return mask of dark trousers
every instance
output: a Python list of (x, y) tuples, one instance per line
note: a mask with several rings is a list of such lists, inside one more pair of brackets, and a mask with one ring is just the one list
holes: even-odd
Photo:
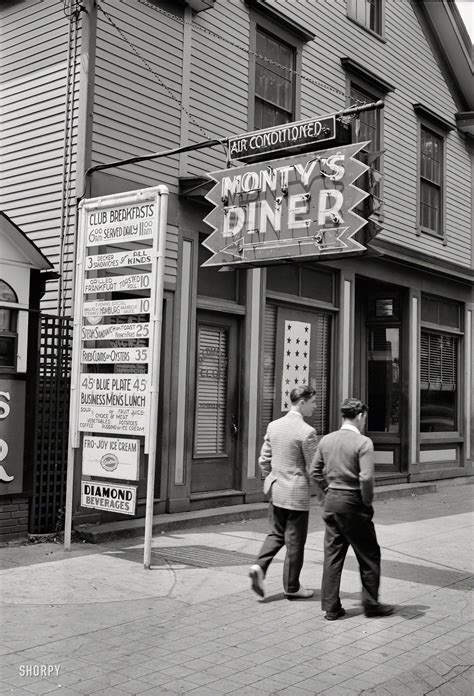
[(326, 611), (337, 611), (341, 606), (339, 594), (342, 570), (349, 545), (354, 550), (359, 566), (362, 588), (362, 605), (371, 607), (377, 604), (380, 580), (380, 551), (373, 522), (373, 508), (364, 505), (359, 492), (329, 489), (325, 501), (323, 516), (326, 525), (324, 544), (324, 562), (321, 595), (322, 609)]
[(290, 510), (274, 506), (270, 501), (269, 508), (269, 519), (271, 530), (264, 542), (256, 561), (261, 567), (265, 575), (268, 568), (274, 557), (282, 547), (286, 545), (286, 554), (283, 571), (283, 586), (285, 592), (295, 592), (299, 590), (300, 586), (299, 578), (304, 559), (304, 547), (307, 536), (309, 512)]

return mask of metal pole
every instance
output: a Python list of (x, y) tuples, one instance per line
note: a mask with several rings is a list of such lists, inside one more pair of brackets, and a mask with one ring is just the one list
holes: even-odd
[(82, 320), (81, 313), (83, 286), (83, 277), (85, 221), (85, 212), (80, 203), (80, 220), (78, 232), (78, 237), (74, 300), (73, 333), (71, 374), (71, 385), (69, 419), (68, 450), (65, 513), (64, 547), (68, 552), (71, 547), (72, 513), (73, 499), (75, 450), (79, 444), (79, 435), (77, 431), (77, 422), (78, 390), (77, 383), (79, 376), (81, 326)]
[(153, 352), (150, 365), (151, 395), (148, 441), (148, 460), (144, 552), (144, 569), (151, 569), (151, 548), (153, 521), (154, 495), (156, 456), (158, 409), (159, 380), (161, 349), (161, 336), (163, 305), (163, 296), (165, 261), (166, 228), (167, 222), (168, 190), (167, 186), (158, 186), (158, 193), (160, 199), (158, 229), (158, 247), (156, 251), (157, 264), (156, 283), (153, 289), (154, 294), (152, 328), (153, 335), (152, 348)]
[(384, 100), (378, 100), (377, 102), (373, 102), (360, 105), (362, 106), (349, 107), (340, 111), (335, 114), (336, 117), (354, 115), (367, 111), (372, 110), (376, 110), (384, 108)]

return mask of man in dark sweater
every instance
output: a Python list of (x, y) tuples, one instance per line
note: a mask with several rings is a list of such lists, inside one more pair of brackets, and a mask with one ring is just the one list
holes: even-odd
[(372, 505), (374, 481), (373, 446), (371, 439), (363, 435), (368, 411), (367, 406), (355, 398), (348, 398), (341, 404), (342, 424), (340, 429), (325, 436), (320, 441), (310, 469), (310, 474), (325, 495), (323, 518), (325, 522), (324, 563), (321, 593), (322, 608), (327, 620), (335, 620), (345, 615), (340, 600), (339, 592), (342, 571), (348, 548), (352, 547), (358, 561), (362, 585), (362, 603), (366, 617), (387, 616), (393, 613), (394, 607), (379, 603), (378, 597), (380, 580), (380, 551), (372, 518), (374, 513)]

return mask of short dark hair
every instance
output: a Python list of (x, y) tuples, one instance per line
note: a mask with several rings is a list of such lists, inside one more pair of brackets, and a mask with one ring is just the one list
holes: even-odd
[(290, 393), (290, 399), (292, 404), (296, 403), (301, 399), (308, 400), (316, 394), (316, 389), (311, 388), (307, 385), (302, 385), (292, 389)]
[(359, 414), (368, 412), (368, 407), (361, 401), (353, 397), (345, 399), (341, 405), (341, 413), (343, 417), (351, 420), (355, 418)]

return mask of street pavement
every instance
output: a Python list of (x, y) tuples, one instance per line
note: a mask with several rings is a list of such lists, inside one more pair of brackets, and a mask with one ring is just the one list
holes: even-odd
[(302, 579), (303, 586), (316, 589), (314, 598), (303, 601), (286, 601), (281, 584), (284, 550), (268, 570), (265, 600), (251, 592), (247, 572), (267, 532), (266, 519), (232, 522), (159, 534), (154, 537), (152, 570), (143, 569), (143, 539), (120, 540), (100, 545), (75, 543), (69, 553), (59, 544), (12, 544), (0, 549), (1, 629), (0, 640), (0, 694), (26, 695), (59, 692), (64, 696), (81, 694), (169, 696), (186, 693), (195, 696), (275, 694), (291, 696), (319, 695), (330, 696), (470, 696), (474, 693), (473, 650), (472, 485), (445, 486), (430, 494), (376, 502), (375, 520), (382, 551), (382, 601), (397, 605), (396, 614), (385, 618), (365, 619), (360, 606), (360, 581), (355, 559), (349, 551), (340, 592), (347, 616), (335, 622), (324, 621), (319, 599), (323, 554), (323, 525), (317, 500), (313, 504)]

